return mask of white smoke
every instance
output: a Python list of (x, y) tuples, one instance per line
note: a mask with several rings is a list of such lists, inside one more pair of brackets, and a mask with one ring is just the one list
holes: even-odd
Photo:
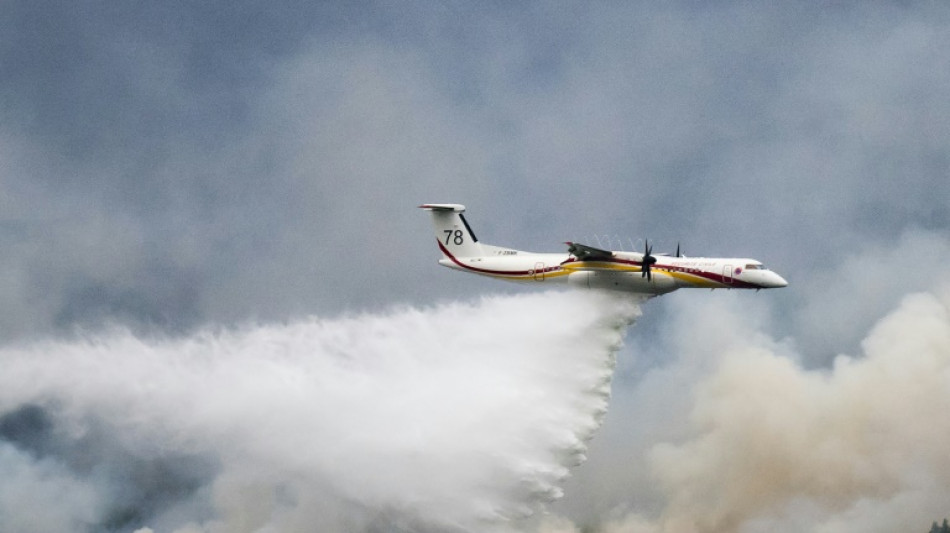
[[(788, 341), (775, 341), (762, 333), (753, 307), (693, 302), (670, 328), (681, 336), (679, 359), (663, 372), (687, 380), (684, 391), (692, 406), (679, 437), (670, 438), (671, 430), (658, 427), (639, 427), (640, 432), (666, 435), (644, 446), (645, 468), (636, 473), (636, 484), (651, 486), (657, 502), (652, 508), (634, 509), (604, 521), (596, 530), (610, 533), (753, 532), (777, 531), (858, 532), (923, 531), (950, 513), (950, 358), (950, 290), (938, 290), (907, 295), (897, 308), (878, 321), (861, 344), (863, 354), (838, 356), (830, 369), (807, 370), (799, 362), (807, 359)], [(720, 324), (716, 332), (701, 321)]]
[(314, 319), (288, 324), (200, 334), (187, 339), (154, 341), (119, 332), (72, 342), (49, 342), (0, 350), (0, 530), (29, 532), (135, 530), (163, 532), (445, 530), (470, 531), (509, 530), (562, 494), (559, 484), (584, 457), (586, 444), (606, 411), (615, 356), (625, 329), (640, 312), (634, 302), (605, 295), (575, 292), (487, 298), (475, 304), (455, 304), (330, 320)]

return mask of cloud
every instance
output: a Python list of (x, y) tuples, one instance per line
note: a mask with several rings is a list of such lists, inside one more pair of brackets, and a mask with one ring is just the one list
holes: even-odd
[[(798, 301), (797, 312), (789, 317), (784, 329), (792, 335), (805, 364), (809, 366), (829, 366), (838, 354), (856, 351), (867, 330), (884, 314), (893, 309), (906, 294), (922, 291), (930, 291), (938, 285), (945, 272), (945, 265), (950, 259), (950, 244), (943, 233), (910, 228), (893, 241), (864, 241), (836, 256), (836, 266), (813, 273), (812, 277), (793, 297)], [(910, 259), (914, 262), (914, 275), (901, 275), (901, 266)]]
[[(560, 485), (571, 467), (585, 460), (586, 444), (606, 412), (615, 354), (627, 325), (638, 315), (638, 307), (627, 299), (572, 292), (483, 299), (479, 302), (329, 320), (313, 320), (153, 342), (119, 332), (68, 343), (48, 342), (0, 351), (4, 371), (0, 380), (0, 424), (4, 462), (38, 503), (69, 489), (70, 497), (48, 526), (36, 525), (34, 531), (92, 528), (152, 528), (158, 531), (255, 531), (263, 529), (344, 531), (405, 530), (507, 530), (562, 495)], [(37, 512), (6, 498), (0, 515), (13, 525)]]
[[(17, 311), (0, 314), (8, 335), (40, 337), (110, 322), (182, 333), (209, 323), (232, 324), (250, 319), (283, 320), (311, 312), (380, 308), (398, 301), (421, 302), (485, 286), (419, 269), (433, 253), (425, 220), (411, 208), (425, 201), (465, 202), (484, 241), (546, 251), (588, 235), (620, 235), (623, 242), (649, 237), (671, 251), (680, 240), (691, 255), (752, 255), (791, 273), (821, 270), (865, 241), (887, 242), (913, 226), (937, 232), (947, 229), (946, 124), (943, 107), (946, 8), (937, 4), (914, 10), (884, 4), (868, 10), (741, 5), (594, 6), (582, 9), (530, 4), (517, 6), (327, 5), (287, 1), (261, 8), (134, 5), (126, 8), (18, 4), (5, 21), (0, 54), (7, 73), (0, 86), (9, 103), (0, 133), (2, 183), (0, 241), (7, 253), (0, 293)], [(377, 275), (376, 261), (353, 261), (354, 253), (377, 253), (388, 267), (385, 281), (361, 291)]]

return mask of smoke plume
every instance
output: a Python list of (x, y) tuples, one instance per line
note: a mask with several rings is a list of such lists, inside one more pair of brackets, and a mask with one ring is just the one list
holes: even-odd
[[(617, 533), (814, 531), (825, 532), (880, 532), (924, 530), (950, 512), (950, 456), (947, 452), (950, 433), (950, 292), (943, 290), (911, 294), (872, 328), (862, 343), (862, 355), (839, 355), (829, 369), (805, 370), (792, 341), (773, 341), (750, 324), (748, 309), (708, 305), (697, 312), (731, 324), (726, 335), (710, 335), (682, 344), (687, 353), (668, 372), (675, 375), (700, 374), (688, 387), (693, 396), (684, 437), (651, 443), (645, 450), (648, 470), (640, 472), (641, 483), (653, 483), (660, 504), (652, 511), (640, 509), (606, 523), (597, 530)], [(710, 370), (696, 372), (701, 359), (713, 360)], [(684, 311), (684, 322), (676, 330), (695, 317)]]
[(599, 294), (549, 293), (526, 296), (490, 297), (473, 304), (454, 303), (426, 309), (408, 308), (385, 313), (211, 332), (173, 340), (142, 339), (124, 331), (0, 349), (0, 531), (76, 531), (236, 532), (243, 531), (507, 531), (561, 495), (560, 483), (584, 457), (586, 444), (606, 411), (615, 354), (625, 329), (639, 313), (636, 303)]

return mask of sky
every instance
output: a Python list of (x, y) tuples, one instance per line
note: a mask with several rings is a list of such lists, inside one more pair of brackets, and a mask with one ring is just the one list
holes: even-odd
[[(375, 530), (483, 529), (457, 502), (402, 502), (392, 480), (367, 475), (375, 496), (362, 501), (320, 453), (275, 466), (276, 473), (300, 468), (302, 478), (267, 476), (235, 467), (244, 458), (263, 466), (284, 456), (277, 444), (257, 442), (244, 425), (175, 418), (181, 397), (228, 421), (234, 412), (214, 410), (229, 395), (218, 371), (235, 358), (235, 381), (260, 371), (247, 354), (284, 350), (271, 371), (316, 373), (300, 345), (334, 369), (342, 352), (362, 372), (341, 377), (362, 382), (395, 379), (390, 395), (415, 383), (402, 367), (372, 361), (388, 348), (361, 345), (361, 326), (421, 314), (446, 331), (413, 332), (449, 343), (454, 328), (502, 340), (519, 328), (490, 315), (541, 312), (563, 305), (565, 346), (593, 334), (587, 361), (612, 368), (612, 395), (606, 412), (581, 401), (570, 434), (583, 437), (583, 465), (563, 457), (546, 460), (571, 475), (550, 481), (553, 493), (508, 494), (497, 484), (473, 485), (468, 477), (440, 479), (443, 490), (479, 485), (497, 518), (516, 531), (815, 531), (922, 529), (950, 514), (950, 464), (926, 443), (946, 442), (950, 429), (932, 407), (950, 405), (949, 286), (944, 279), (950, 261), (950, 10), (943, 2), (744, 3), (6, 2), (0, 19), (0, 347), (10, 389), (0, 397), (0, 467), (18, 473), (0, 494), (77, 495), (37, 530), (291, 531), (306, 519), (298, 502), (327, 501), (328, 529)], [(506, 285), (441, 269), (423, 203), (466, 204), (468, 221), (483, 242), (536, 251), (562, 251), (565, 240), (673, 250), (679, 242), (687, 255), (756, 257), (791, 282), (788, 288), (760, 293), (682, 291), (646, 303), (620, 349), (604, 324), (633, 322), (633, 311), (607, 304), (587, 323), (569, 310), (603, 302)], [(288, 408), (285, 415), (249, 414), (247, 424), (274, 419), (277, 435), (304, 417), (322, 437), (338, 417)], [(236, 485), (263, 491), (276, 503), (237, 525)], [(279, 398), (333, 404), (347, 398), (314, 385)], [(194, 385), (166, 394), (127, 385), (154, 370), (157, 389), (176, 382), (176, 376)], [(551, 377), (518, 385), (542, 393), (560, 383), (581, 397), (590, 386)], [(126, 394), (127, 403), (99, 398), (93, 387), (62, 379), (77, 376)], [(474, 451), (452, 439), (428, 454), (436, 462)], [(352, 418), (384, 432), (386, 413), (366, 407)], [(479, 318), (452, 325), (438, 321), (458, 305)], [(411, 345), (405, 366), (429, 360), (431, 346)], [(515, 344), (545, 343), (545, 330), (525, 328)], [(353, 448), (381, 464), (392, 448)], [(476, 419), (482, 404), (447, 402)], [(464, 357), (438, 378), (465, 376)], [(528, 410), (499, 419), (514, 425), (538, 413)], [(535, 449), (505, 448), (520, 459), (540, 457)], [(411, 427), (424, 419), (425, 408), (402, 420)], [(489, 367), (498, 379), (510, 370), (500, 363)], [(168, 475), (169, 486), (138, 482)], [(247, 450), (215, 444), (232, 437)], [(282, 389), (266, 378), (258, 392)]]

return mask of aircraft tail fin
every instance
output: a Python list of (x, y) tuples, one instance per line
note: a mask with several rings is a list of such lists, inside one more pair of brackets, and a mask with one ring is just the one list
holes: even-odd
[(445, 256), (464, 257), (474, 257), (484, 255), (483, 247), (478, 241), (464, 217), (465, 206), (458, 204), (422, 204), (420, 208), (430, 211), (437, 241), (442, 252)]

